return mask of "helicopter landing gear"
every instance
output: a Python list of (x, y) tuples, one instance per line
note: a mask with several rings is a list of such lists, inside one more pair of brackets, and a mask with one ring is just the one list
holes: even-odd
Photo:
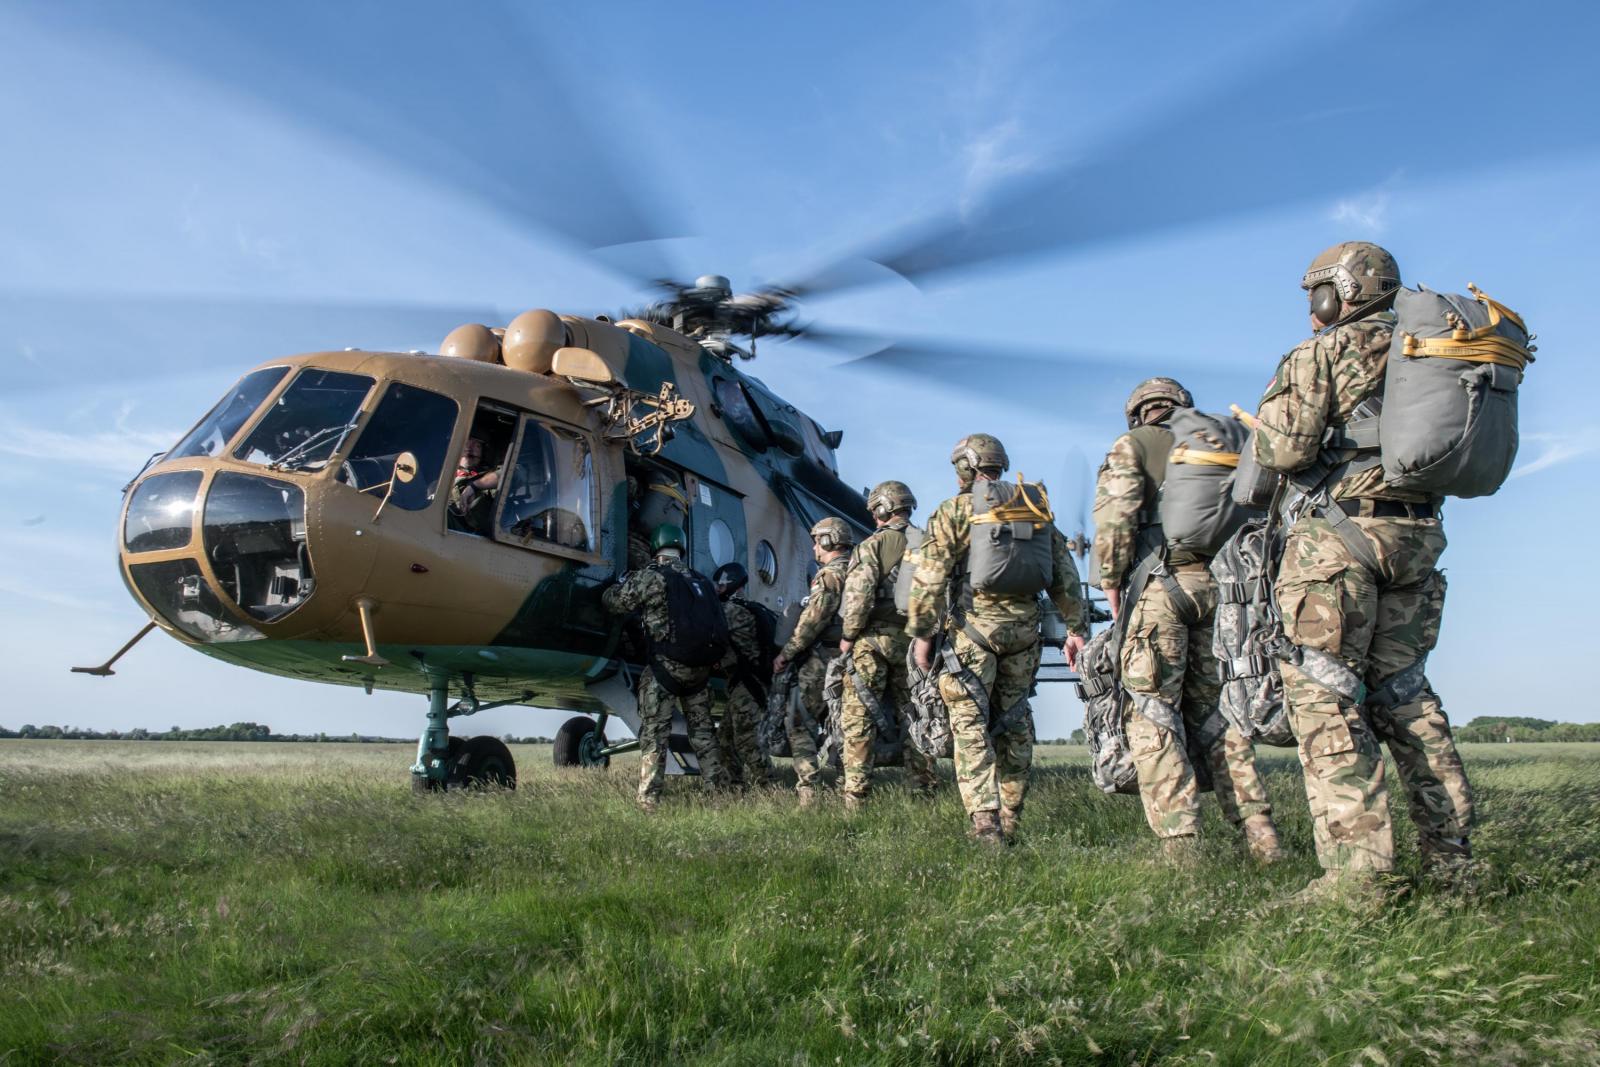
[(556, 767), (579, 767), (595, 769), (606, 769), (612, 755), (638, 750), (639, 744), (637, 738), (608, 744), (603, 731), (608, 715), (602, 711), (595, 721), (585, 716), (577, 716), (564, 723), (558, 731), (553, 744), (553, 760)]
[(462, 698), (452, 705), (449, 700), (449, 677), (442, 675), (432, 678), (427, 724), (419, 741), (417, 762), (411, 768), (413, 792), (432, 792), (453, 789), (495, 786), (510, 789), (516, 786), (515, 762), (507, 746), (496, 737), (485, 735), (464, 739), (450, 736), (448, 726), (449, 718), (509, 705), (524, 703), (533, 696), (525, 692), (521, 698), (484, 703), (476, 698), (472, 674), (462, 675)]

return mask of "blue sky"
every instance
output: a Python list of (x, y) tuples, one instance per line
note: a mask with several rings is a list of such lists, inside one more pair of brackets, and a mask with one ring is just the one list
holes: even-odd
[[(1148, 372), (1180, 376), (1203, 407), (1252, 406), (1278, 357), (1306, 333), (1299, 275), (1317, 250), (1343, 239), (1371, 237), (1395, 251), (1408, 282), (1461, 291), (1470, 280), (1523, 313), (1541, 338), (1522, 394), (1523, 450), (1516, 475), (1494, 499), (1450, 503), (1446, 624), (1429, 672), (1457, 722), (1493, 712), (1595, 721), (1600, 707), (1581, 685), (1597, 585), (1585, 551), (1597, 519), (1592, 250), (1600, 246), (1600, 84), (1587, 51), (1600, 19), (1591, 5), (1544, 5), (1507, 16), (1486, 5), (1362, 4), (1334, 14), (1299, 6), (1069, 3), (467, 5), (435, 22), (427, 6), (23, 3), (0, 8), (0, 396), (0, 636), (16, 670), (3, 721), (160, 728), (255, 719), (282, 731), (415, 733), (420, 701), (278, 680), (220, 665), (156, 635), (106, 681), (67, 674), (69, 665), (99, 661), (145, 621), (116, 576), (114, 530), (122, 486), (149, 454), (167, 447), (248, 366), (291, 351), (346, 346), (433, 349), (456, 321), (539, 306), (584, 313), (639, 303), (647, 294), (605, 265), (667, 261), (683, 276), (717, 270), (743, 286), (798, 277), (844, 253), (901, 250), (914, 266), (981, 257), (993, 241), (1040, 252), (850, 291), (806, 308), (828, 324), (972, 344), (959, 374), (948, 359), (902, 372), (836, 369), (840, 354), (802, 344), (765, 346), (754, 372), (844, 437), (842, 472), (856, 485), (899, 476), (930, 506), (951, 491), (947, 451), (967, 431), (999, 433), (1021, 471), (1051, 483), (1065, 528), (1091, 470), (1121, 426), (1120, 398)], [(1059, 686), (1040, 697), (1042, 735), (1065, 733), (1080, 721), (1078, 701)], [(683, 236), (642, 250), (590, 254), (582, 234)], [(474, 728), (551, 733), (559, 714), (503, 711)], [(933, 217), (943, 237), (916, 246), (881, 238)], [(1019, 351), (1037, 358), (1019, 373), (999, 358)], [(616, 182), (582, 163), (598, 151)]]

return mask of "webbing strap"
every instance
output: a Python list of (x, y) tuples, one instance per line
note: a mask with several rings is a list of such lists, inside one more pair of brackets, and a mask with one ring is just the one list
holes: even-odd
[(941, 651), (946, 671), (958, 680), (967, 691), (968, 695), (978, 708), (981, 715), (986, 721), (990, 714), (990, 702), (987, 692), (977, 677), (956, 655), (952, 643), (944, 647)]
[(898, 733), (898, 728), (880, 696), (871, 690), (859, 673), (852, 656), (847, 656), (846, 674), (858, 697), (867, 708), (881, 736), (888, 737)]
[(1288, 644), (1286, 661), (1296, 666), (1318, 684), (1353, 704), (1360, 705), (1365, 702), (1367, 692), (1363, 681), (1343, 661), (1321, 650)]
[(1169, 463), (1196, 465), (1211, 465), (1235, 468), (1239, 465), (1240, 454), (1236, 452), (1207, 452), (1191, 449), (1186, 443), (1175, 447), (1169, 455)]
[(1031, 705), (1029, 696), (1024, 696), (1000, 715), (995, 718), (988, 728), (988, 734), (992, 737), (1011, 732), (1026, 716), (1031, 715)]
[(1376, 689), (1369, 693), (1366, 703), (1369, 708), (1386, 712), (1410, 703), (1417, 698), (1426, 686), (1426, 654), (1390, 676)]
[(1200, 609), (1191, 596), (1183, 589), (1176, 576), (1169, 570), (1162, 568), (1158, 574), (1168, 598), (1172, 601), (1175, 611), (1185, 626), (1192, 626), (1200, 621)]
[(1361, 564), (1374, 574), (1379, 572), (1379, 563), (1375, 550), (1363, 531), (1342, 509), (1331, 502), (1324, 491), (1319, 502), (1313, 504), (1313, 513), (1327, 522)]
[(1420, 338), (1406, 334), (1401, 354), (1407, 358), (1433, 357), (1477, 363), (1491, 363), (1522, 371), (1533, 358), (1526, 349), (1507, 338), (1496, 336), (1483, 338), (1476, 341), (1457, 341), (1451, 338)]
[(1129, 691), (1134, 710), (1143, 717), (1154, 724), (1168, 730), (1181, 740), (1185, 739), (1185, 732), (1181, 717), (1175, 707), (1156, 696)]

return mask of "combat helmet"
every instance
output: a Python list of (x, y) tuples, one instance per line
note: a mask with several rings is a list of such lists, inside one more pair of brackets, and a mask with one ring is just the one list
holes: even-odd
[(1009, 458), (1002, 443), (992, 435), (979, 433), (969, 435), (958, 441), (950, 456), (951, 463), (955, 466), (960, 483), (964, 486), (970, 485), (977, 471), (983, 469), (997, 469), (1002, 472), (1009, 469)]
[(714, 572), (713, 579), (719, 598), (726, 599), (744, 587), (748, 581), (748, 573), (745, 567), (737, 562), (730, 562), (722, 565)]
[(1137, 385), (1131, 393), (1125, 405), (1125, 414), (1128, 427), (1132, 429), (1139, 425), (1139, 415), (1143, 408), (1154, 403), (1164, 403), (1171, 407), (1194, 407), (1192, 395), (1181, 383), (1170, 377), (1159, 376), (1147, 379)]
[(826, 551), (830, 551), (852, 547), (855, 542), (855, 535), (849, 524), (840, 518), (830, 516), (819, 521), (809, 530), (813, 541)]
[(686, 544), (686, 538), (682, 527), (667, 522), (654, 527), (651, 538), (651, 546), (652, 552), (658, 554), (665, 550), (674, 549), (681, 555), (685, 554)]
[(899, 511), (911, 512), (915, 510), (917, 503), (913, 493), (905, 483), (895, 480), (888, 480), (878, 484), (868, 494), (866, 500), (868, 510), (877, 518), (882, 520)]
[(1396, 260), (1387, 250), (1371, 242), (1348, 241), (1326, 249), (1313, 260), (1303, 276), (1301, 285), (1311, 296), (1312, 312), (1321, 322), (1331, 323), (1337, 318), (1341, 300), (1358, 305), (1370, 303), (1399, 288), (1402, 279)]

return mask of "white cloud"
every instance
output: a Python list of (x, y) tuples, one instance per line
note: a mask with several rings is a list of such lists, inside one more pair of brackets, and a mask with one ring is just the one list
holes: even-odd
[[(127, 424), (134, 405), (125, 402), (106, 428), (74, 431), (57, 425), (34, 424), (8, 412), (0, 411), (0, 456), (40, 461), (71, 468), (86, 468), (127, 476), (134, 474), (152, 453), (169, 448), (178, 438), (180, 431), (136, 429)], [(92, 410), (86, 409), (82, 421), (93, 423)], [(107, 420), (101, 419), (97, 423), (104, 427)]]
[(1532, 459), (1526, 459), (1513, 470), (1510, 477), (1517, 478), (1563, 464), (1600, 450), (1600, 427), (1588, 426), (1566, 433), (1536, 433), (1523, 435), (1522, 440), (1526, 452), (1526, 446), (1533, 446), (1538, 450)]
[(1336, 222), (1353, 224), (1366, 236), (1378, 236), (1387, 228), (1390, 200), (1388, 192), (1380, 190), (1367, 195), (1338, 201), (1330, 214), (1330, 218)]

